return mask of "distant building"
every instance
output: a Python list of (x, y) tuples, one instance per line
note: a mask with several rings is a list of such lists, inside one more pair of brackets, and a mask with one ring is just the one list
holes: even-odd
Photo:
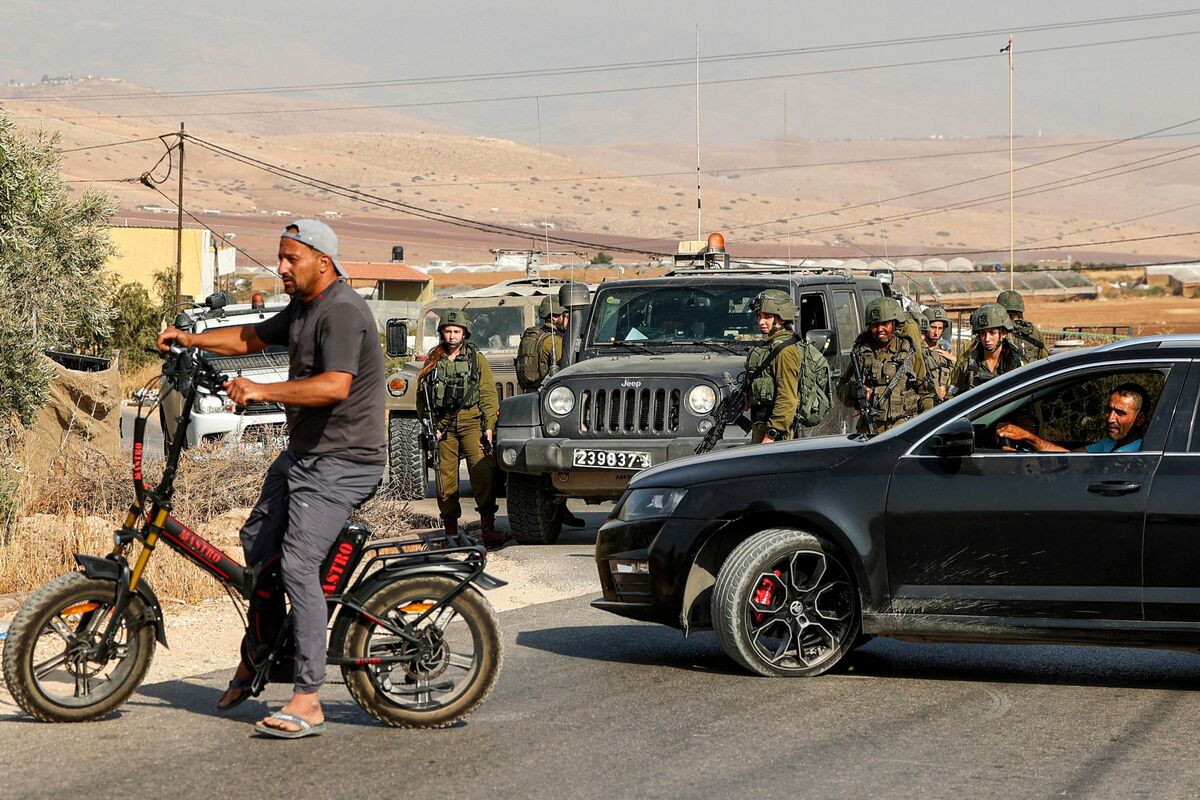
[[(163, 270), (174, 276), (177, 247), (177, 237), (175, 228), (139, 226), (110, 226), (107, 231), (116, 251), (106, 264), (106, 269), (124, 283), (139, 283), (153, 294), (155, 273)], [(214, 247), (214, 238), (209, 230), (198, 228), (185, 228), (182, 233), (181, 293), (184, 297), (202, 298), (213, 292), (217, 275), (233, 271), (236, 251), (232, 248), (221, 246)]]

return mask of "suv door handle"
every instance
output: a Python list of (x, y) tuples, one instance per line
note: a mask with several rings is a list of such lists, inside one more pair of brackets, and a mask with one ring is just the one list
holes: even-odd
[(1089, 492), (1100, 494), (1104, 496), (1115, 497), (1140, 491), (1142, 484), (1134, 482), (1110, 481), (1102, 481), (1089, 484), (1087, 488)]

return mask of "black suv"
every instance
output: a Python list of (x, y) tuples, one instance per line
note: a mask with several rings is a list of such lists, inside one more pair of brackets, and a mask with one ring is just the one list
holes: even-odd
[[(861, 329), (866, 304), (885, 293), (878, 276), (854, 276), (845, 271), (798, 270), (791, 272), (763, 269), (682, 270), (663, 277), (612, 281), (599, 286), (578, 333), (577, 361), (548, 378), (540, 391), (502, 401), (496, 449), (501, 467), (508, 473), (509, 523), (518, 542), (553, 542), (561, 527), (555, 500), (562, 497), (598, 502), (618, 499), (637, 471), (692, 454), (713, 423), (711, 412), (738, 383), (749, 347), (761, 337), (749, 305), (764, 289), (784, 289), (796, 300), (799, 332), (824, 331), (830, 342), (827, 349), (834, 380), (848, 364), (850, 348)], [(841, 433), (853, 428), (848, 410), (837, 405), (812, 433)], [(717, 449), (748, 444), (749, 433), (731, 423)]]
[[(1196, 427), (1200, 377), (1200, 336), (1166, 336), (1133, 340), (1051, 357), (998, 378), (877, 437), (829, 437), (750, 447), (686, 459), (639, 473), (597, 537), (596, 558), (604, 594), (597, 608), (690, 631), (712, 627), (727, 654), (749, 670), (766, 675), (815, 675), (831, 668), (864, 636), (883, 635), (925, 641), (1058, 642), (1200, 649), (1200, 498), (1200, 431)], [(1086, 447), (1104, 438), (1112, 390), (1132, 382), (1149, 397), (1144, 435), (1135, 452), (1087, 452)], [(996, 431), (1010, 422), (1072, 452), (1019, 452)]]

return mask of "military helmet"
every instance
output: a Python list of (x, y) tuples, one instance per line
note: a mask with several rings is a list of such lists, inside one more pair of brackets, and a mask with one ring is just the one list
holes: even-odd
[(778, 316), (785, 322), (794, 322), (796, 315), (796, 306), (794, 300), (788, 292), (778, 289), (768, 289), (760, 293), (752, 302), (750, 307), (752, 312), (756, 313), (772, 314)]
[(551, 296), (545, 296), (539, 304), (539, 317), (544, 320), (552, 315), (558, 315), (566, 312), (566, 308), (562, 306), (557, 297)]
[(457, 326), (464, 329), (464, 339), (469, 339), (471, 334), (469, 320), (464, 311), (455, 309), (446, 311), (440, 321), (437, 330), (440, 335), (446, 326)]
[(882, 297), (871, 301), (866, 308), (865, 317), (867, 325), (892, 321), (902, 324), (906, 319), (906, 314), (898, 301), (890, 297)]
[(970, 319), (972, 332), (977, 334), (988, 329), (998, 328), (1008, 331), (1013, 330), (1013, 323), (1006, 310), (997, 303), (985, 303), (972, 313)]
[(924, 313), (913, 311), (915, 312), (910, 312), (910, 316), (916, 321), (920, 330), (923, 335), (928, 335), (930, 328), (930, 320)]
[(930, 323), (939, 321), (944, 323), (948, 327), (950, 324), (950, 319), (944, 308), (939, 306), (932, 306), (925, 309), (923, 313)]
[(1004, 290), (998, 296), (996, 302), (1006, 310), (1010, 312), (1015, 311), (1023, 314), (1025, 311), (1025, 305), (1022, 297), (1020, 293), (1014, 290)]

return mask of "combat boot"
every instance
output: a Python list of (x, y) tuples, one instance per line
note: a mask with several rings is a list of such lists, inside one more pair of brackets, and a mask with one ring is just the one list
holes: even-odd
[(442, 519), (445, 535), (448, 540), (454, 540), (458, 535), (458, 518), (446, 517), (442, 517)]
[(495, 513), (481, 514), (480, 521), (482, 543), (490, 550), (498, 549), (504, 546), (506, 539), (505, 534), (496, 530), (495, 525)]
[(562, 504), (562, 524), (571, 527), (578, 528), (582, 528), (586, 525), (585, 521), (574, 514), (567, 508), (565, 502)]

